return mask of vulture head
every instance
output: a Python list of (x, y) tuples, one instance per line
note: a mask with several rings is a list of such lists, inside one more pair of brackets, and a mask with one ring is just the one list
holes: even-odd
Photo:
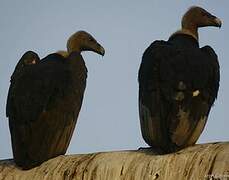
[(210, 26), (221, 27), (222, 23), (220, 19), (206, 11), (206, 10), (200, 7), (194, 6), (193, 6), (185, 13), (182, 19), (182, 28), (196, 28)]
[(202, 8), (201, 7), (193, 6), (184, 14), (181, 23), (182, 26), (181, 30), (178, 31), (171, 35), (170, 38), (177, 34), (186, 34), (190, 35), (198, 41), (198, 28), (201, 27), (213, 26), (217, 27), (221, 27), (222, 23), (220, 19), (213, 15), (209, 13), (209, 12)]
[(92, 51), (97, 53), (103, 56), (105, 54), (105, 50), (96, 40), (93, 36), (88, 33), (84, 31), (79, 31), (75, 33), (68, 39), (67, 45), (67, 49), (68, 53), (74, 52), (75, 51), (79, 52), (86, 51)]

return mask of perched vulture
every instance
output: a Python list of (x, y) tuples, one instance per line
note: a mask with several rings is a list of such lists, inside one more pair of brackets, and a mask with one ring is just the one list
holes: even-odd
[(80, 53), (83, 51), (93, 51), (101, 55), (105, 55), (105, 50), (91, 35), (84, 31), (79, 31), (72, 35), (67, 42), (67, 52), (61, 51), (51, 54), (40, 60), (36, 54), (30, 51), (24, 54), (18, 64), (12, 76), (7, 101), (6, 114), (9, 120), (9, 124), (11, 136), (13, 153), (14, 159), (16, 164), (24, 169), (29, 169), (39, 165), (43, 162), (49, 159), (65, 153), (69, 144), (75, 127), (78, 115), (82, 104), (84, 92), (86, 86), (87, 70), (84, 60)]
[(200, 7), (191, 7), (184, 15), (182, 19), (182, 29), (171, 35), (168, 41), (158, 40), (154, 41), (145, 51), (143, 55), (138, 77), (139, 83), (139, 111), (142, 135), (147, 144), (153, 148), (158, 149), (164, 153), (168, 153), (176, 151), (188, 146), (195, 144), (204, 128), (211, 108), (217, 96), (220, 76), (218, 59), (213, 49), (209, 46), (199, 47), (198, 34), (198, 27), (212, 26), (221, 27), (221, 21), (216, 17)]

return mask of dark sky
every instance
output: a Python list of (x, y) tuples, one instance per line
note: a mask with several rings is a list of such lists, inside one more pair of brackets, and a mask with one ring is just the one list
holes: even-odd
[(106, 54), (103, 58), (94, 53), (88, 52), (83, 53), (88, 69), (88, 76), (87, 87), (83, 104), (74, 134), (68, 152), (70, 154), (128, 149), (135, 149), (141, 146), (146, 146), (141, 136), (138, 114), (138, 91), (137, 74), (142, 54), (149, 44), (156, 39), (162, 39), (167, 40), (170, 35), (180, 28), (180, 20), (183, 14), (191, 5), (200, 5), (223, 20), (223, 25), (221, 29), (211, 27), (201, 29), (199, 36), (201, 46), (208, 45), (212, 46), (218, 55), (221, 68), (221, 78), (219, 96), (211, 112), (205, 129), (199, 140), (199, 143), (218, 141), (225, 141), (229, 139), (229, 122), (227, 112), (229, 105), (229, 86), (228, 82), (229, 72), (229, 58), (228, 39), (229, 27), (227, 21), (229, 17), (229, 0), (213, 1), (193, 1), (189, 0), (177, 1), (157, 0), (136, 1), (110, 1), (106, 0), (96, 1), (86, 0), (82, 1), (72, 0), (67, 1), (25, 0), (16, 1), (8, 0), (1, 0), (0, 13), (0, 51), (1, 55), (0, 70), (0, 160), (12, 157), (10, 138), (7, 119), (5, 115), (5, 107), (10, 77), (17, 62), (26, 50), (32, 50), (38, 53), (41, 58), (55, 51), (65, 49), (68, 37), (77, 30), (85, 30), (91, 33), (106, 49)]

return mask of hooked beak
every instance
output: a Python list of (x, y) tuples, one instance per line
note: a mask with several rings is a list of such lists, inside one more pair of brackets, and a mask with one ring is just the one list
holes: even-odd
[(90, 44), (90, 46), (88, 46), (85, 48), (86, 47), (81, 48), (81, 51), (92, 51), (103, 56), (104, 56), (105, 52), (105, 50), (99, 43), (95, 42), (95, 43)]
[(81, 51), (92, 51), (103, 56), (104, 56), (105, 52), (105, 50), (100, 44), (96, 42), (97, 43), (90, 44), (92, 45), (85, 47), (87, 48), (81, 48)]
[(103, 56), (105, 55), (105, 50), (98, 42), (98, 46), (97, 53)]
[(214, 20), (215, 26), (221, 28), (222, 24), (222, 22), (219, 18), (215, 17)]

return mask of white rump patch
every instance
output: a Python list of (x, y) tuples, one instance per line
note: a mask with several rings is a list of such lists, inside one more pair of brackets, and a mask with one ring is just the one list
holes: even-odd
[(200, 93), (200, 91), (198, 90), (194, 91), (193, 92), (193, 97), (195, 97), (199, 95)]

